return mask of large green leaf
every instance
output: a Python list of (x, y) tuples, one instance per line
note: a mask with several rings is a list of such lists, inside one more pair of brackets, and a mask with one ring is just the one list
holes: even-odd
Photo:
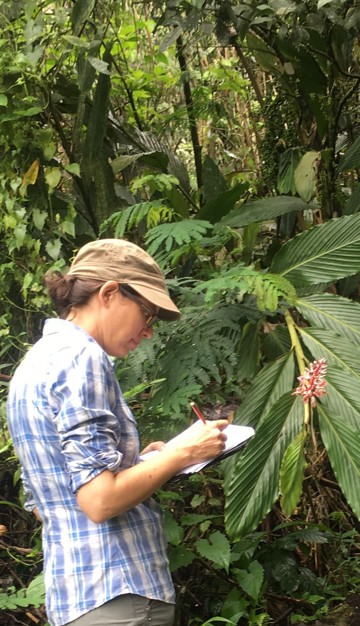
[(349, 504), (356, 515), (360, 520), (360, 433), (356, 432), (347, 425), (342, 418), (329, 412), (325, 407), (319, 405), (318, 410), (321, 435), (329, 457), (333, 470), (341, 488)]
[(293, 385), (295, 372), (293, 353), (290, 352), (263, 368), (254, 380), (243, 402), (237, 412), (235, 421), (244, 425), (248, 424), (255, 427), (259, 424), (269, 411), (274, 403), (285, 393), (290, 391)]
[(279, 495), (279, 472), (284, 452), (290, 443), (301, 429), (303, 422), (303, 402), (289, 393), (285, 393), (273, 406), (257, 430), (255, 436), (248, 444), (243, 454), (238, 457), (231, 473), (225, 477), (224, 485), (226, 497), (225, 514), (225, 525), (230, 538), (237, 539), (254, 530), (270, 510)]
[(270, 271), (285, 276), (296, 288), (321, 283), (328, 283), (356, 273), (360, 271), (360, 214), (331, 220), (296, 236), (282, 247), (274, 257)]
[(308, 208), (308, 205), (299, 198), (290, 196), (277, 196), (249, 202), (233, 211), (221, 220), (221, 224), (230, 226), (234, 228), (239, 228), (255, 222), (274, 220), (277, 217), (295, 211), (302, 211)]
[(309, 151), (303, 155), (295, 171), (294, 178), (297, 192), (304, 201), (308, 203), (314, 197), (316, 192), (317, 172), (317, 168), (316, 164), (320, 157), (320, 153), (316, 151)]
[(129, 155), (122, 155), (114, 159), (111, 163), (112, 168), (115, 174), (122, 172), (126, 168), (140, 160), (156, 169), (166, 172), (169, 160), (168, 156), (165, 153), (157, 151), (148, 152), (140, 153)]
[(294, 177), (296, 168), (299, 162), (299, 148), (290, 148), (280, 154), (278, 175), (277, 180), (277, 190), (279, 194), (296, 194), (296, 189)]
[(324, 329), (314, 328), (299, 328), (298, 330), (304, 343), (313, 356), (314, 360), (325, 358), (330, 365), (334, 365), (352, 373), (356, 379), (360, 380), (360, 347), (344, 337), (338, 335), (332, 331)]
[(360, 345), (360, 304), (345, 298), (328, 293), (317, 294), (297, 300), (296, 307), (301, 314), (311, 325), (331, 330), (338, 334), (343, 336)]
[(228, 184), (225, 177), (221, 171), (218, 165), (210, 156), (206, 155), (203, 162), (203, 187), (204, 203), (216, 199), (220, 193), (226, 192), (229, 188)]
[(83, 28), (85, 23), (89, 18), (96, 4), (95, 0), (79, 0), (75, 2), (71, 13), (71, 18), (73, 29), (73, 31), (77, 36)]
[(246, 191), (249, 186), (245, 183), (240, 183), (230, 189), (222, 192), (215, 198), (209, 200), (199, 211), (196, 215), (197, 219), (201, 219), (208, 220), (214, 224), (220, 221), (222, 217), (227, 215), (234, 207), (236, 203)]
[(353, 373), (348, 370), (334, 366), (329, 366), (326, 376), (327, 387), (326, 388), (327, 393), (322, 397), (321, 402), (332, 414), (339, 415), (347, 426), (360, 433), (360, 387), (358, 378)]

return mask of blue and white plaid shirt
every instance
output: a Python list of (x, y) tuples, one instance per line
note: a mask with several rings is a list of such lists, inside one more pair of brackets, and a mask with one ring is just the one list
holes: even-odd
[(151, 498), (127, 512), (103, 523), (95, 524), (79, 509), (75, 494), (80, 487), (106, 469), (116, 473), (139, 462), (139, 445), (136, 423), (123, 397), (108, 356), (86, 332), (69, 321), (51, 319), (46, 322), (43, 336), (29, 351), (13, 377), (8, 395), (8, 424), (15, 449), (21, 463), (28, 510), (38, 507), (43, 523), (43, 542), (47, 616), (52, 626), (60, 626), (122, 594), (130, 593), (174, 603), (174, 590), (169, 570), (160, 507)]

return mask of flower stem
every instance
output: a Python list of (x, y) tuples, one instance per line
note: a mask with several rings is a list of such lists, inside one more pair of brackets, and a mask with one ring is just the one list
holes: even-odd
[(296, 330), (296, 325), (288, 309), (285, 309), (284, 312), (285, 320), (287, 325), (291, 340), (292, 347), (295, 353), (299, 369), (301, 376), (304, 372), (306, 367), (306, 361)]
[[(305, 356), (302, 349), (301, 343), (300, 343), (296, 329), (296, 325), (288, 309), (285, 309), (284, 312), (285, 319), (290, 336), (291, 340), (292, 347), (294, 350), (298, 365), (301, 376), (303, 374), (306, 368), (306, 363)], [(307, 430), (310, 421), (311, 415), (311, 411), (310, 402), (306, 402), (304, 405), (304, 425)]]

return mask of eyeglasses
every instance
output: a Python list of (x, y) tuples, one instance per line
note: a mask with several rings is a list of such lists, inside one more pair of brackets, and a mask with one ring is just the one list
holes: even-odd
[(129, 286), (125, 285), (119, 285), (119, 291), (126, 297), (136, 302), (141, 309), (144, 314), (145, 318), (145, 328), (151, 328), (154, 324), (158, 317), (158, 313), (151, 310), (142, 302), (138, 296)]

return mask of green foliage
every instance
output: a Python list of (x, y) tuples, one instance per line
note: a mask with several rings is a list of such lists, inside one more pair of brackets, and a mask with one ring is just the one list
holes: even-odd
[[(242, 455), (224, 464), (226, 535), (221, 512), (216, 520), (209, 513), (214, 507), (201, 485), (191, 508), (194, 516), (168, 522), (173, 572), (207, 563), (213, 596), (214, 580), (221, 590), (222, 608), (211, 605), (205, 616), (189, 613), (188, 623), (247, 620), (248, 625), (267, 621), (262, 594), (272, 586), (283, 594), (303, 594), (316, 610), (331, 595), (313, 576), (314, 563), (305, 572), (294, 555), (302, 540), (283, 545), (271, 540), (267, 551), (239, 549), (239, 545), (256, 529), (281, 497), (282, 515), (315, 517), (310, 485), (319, 449), (355, 516), (359, 517), (359, 318), (359, 110), (357, 101), (359, 9), (354, 3), (308, 1), (305, 5), (284, 0), (249, 4), (199, 2), (147, 3), (74, 2), (71, 6), (45, 1), (0, 2), (0, 154), (0, 296), (4, 306), (0, 319), (2, 383), (6, 381), (28, 345), (38, 337), (42, 318), (51, 312), (43, 291), (42, 276), (47, 269), (65, 269), (75, 248), (98, 235), (124, 237), (142, 244), (156, 257), (167, 275), (169, 288), (183, 311), (183, 320), (171, 325), (159, 324), (153, 343), (145, 342), (117, 368), (125, 391), (133, 404), (145, 439), (159, 433), (166, 438), (186, 421), (189, 401), (198, 397), (205, 405), (235, 403), (235, 421), (254, 425), (257, 433)], [(328, 359), (327, 392), (314, 409), (291, 395), (298, 376), (310, 361), (324, 357)], [(30, 602), (27, 596), (12, 589), (3, 601)], [(309, 534), (305, 544), (316, 546), (320, 538)], [(2, 434), (1, 449), (10, 450), (6, 433)], [(187, 67), (179, 66), (179, 45)], [(302, 492), (305, 462), (307, 490)], [(170, 512), (176, 497), (166, 501)]]
[(288, 447), (284, 455), (280, 472), (280, 491), (287, 495), (282, 500), (282, 509), (286, 515), (290, 517), (292, 513), (295, 509), (300, 499), (302, 492), (302, 486), (304, 478), (304, 474), (306, 466), (304, 447), (307, 436), (306, 430), (300, 431)]
[(122, 238), (126, 232), (140, 225), (145, 220), (147, 230), (159, 224), (159, 222), (171, 220), (172, 212), (165, 204), (163, 200), (155, 200), (148, 202), (142, 202), (138, 204), (134, 204), (120, 211), (115, 212), (101, 225), (100, 234), (104, 233), (111, 227), (114, 237), (118, 238)]
[[(166, 377), (163, 383), (155, 388), (150, 401), (150, 408), (157, 410), (161, 409), (165, 414), (180, 415), (192, 399), (200, 394), (201, 390), (209, 386), (214, 382), (221, 386), (225, 380), (229, 390), (236, 380), (237, 370), (236, 346), (240, 344), (242, 326), (249, 316), (255, 319), (259, 316), (254, 307), (246, 306), (242, 307), (220, 303), (212, 309), (205, 308), (201, 301), (197, 305), (183, 307), (183, 317), (174, 327), (170, 335), (165, 324), (158, 327), (159, 334), (152, 345), (154, 365), (154, 371), (166, 371)], [(122, 376), (124, 388), (133, 387), (144, 375), (141, 365), (147, 370), (149, 364), (145, 356), (149, 353), (148, 343), (127, 356), (127, 367)]]
[(241, 302), (247, 293), (256, 297), (258, 309), (262, 312), (267, 311), (272, 313), (276, 311), (278, 307), (280, 299), (291, 304), (295, 302), (296, 294), (295, 290), (289, 282), (281, 276), (275, 274), (263, 273), (242, 265), (235, 265), (229, 269), (221, 269), (216, 278), (210, 279), (201, 285), (194, 288), (195, 292), (204, 292), (204, 298), (207, 303), (218, 300), (219, 296), (229, 299), (232, 297), (236, 300)]
[[(360, 266), (358, 249), (360, 245), (360, 213), (353, 216), (330, 220), (325, 224), (318, 226), (298, 235), (284, 245), (274, 258), (271, 267), (271, 271), (286, 277), (297, 289), (304, 289), (308, 286), (334, 282), (338, 279), (358, 273)], [(339, 264), (339, 254), (342, 258)]]
[[(147, 249), (150, 254), (157, 257), (159, 261), (163, 265), (175, 262), (179, 258), (177, 253), (175, 258), (174, 247), (179, 247), (190, 244), (197, 241), (201, 241), (205, 233), (212, 228), (211, 224), (204, 220), (190, 219), (192, 220), (182, 220), (179, 222), (164, 224), (149, 230), (146, 235), (146, 239)], [(161, 252), (163, 247), (165, 251)]]
[(12, 610), (20, 608), (38, 607), (44, 604), (45, 594), (43, 575), (42, 572), (32, 580), (26, 589), (17, 590), (13, 587), (8, 588), (7, 591), (0, 591), (0, 610)]
[[(189, 599), (196, 592), (200, 574), (203, 602), (201, 617), (190, 623), (203, 624), (204, 618), (211, 622), (225, 623), (228, 619), (232, 624), (244, 620), (249, 624), (266, 623), (270, 620), (264, 601), (271, 605), (271, 596), (293, 596), (306, 601), (306, 606), (312, 606), (314, 613), (326, 612), (334, 598), (334, 589), (325, 578), (319, 578), (314, 575), (311, 564), (313, 550), (321, 547), (323, 554), (336, 555), (342, 553), (348, 557), (354, 545), (354, 530), (349, 533), (333, 532), (326, 526), (309, 523), (285, 523), (275, 527), (272, 540), (268, 541), (265, 532), (254, 532), (243, 536), (239, 541), (230, 542), (221, 529), (223, 497), (219, 488), (221, 483), (218, 472), (214, 469), (205, 475), (195, 475), (189, 478), (170, 483), (157, 494), (165, 510), (165, 517), (171, 567), (175, 580), (181, 587), (182, 598), (181, 607), (182, 616), (186, 619)], [(354, 586), (358, 577), (354, 562), (353, 579)], [(214, 588), (217, 588), (215, 609)]]

